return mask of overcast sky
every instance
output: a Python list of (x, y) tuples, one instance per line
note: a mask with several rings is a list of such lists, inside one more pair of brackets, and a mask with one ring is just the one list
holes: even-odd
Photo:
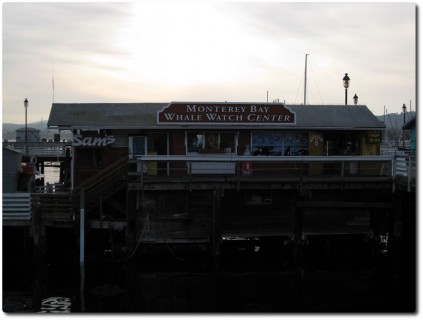
[(360, 104), (366, 104), (375, 115), (383, 115), (385, 105), (389, 113), (400, 113), (404, 102), (415, 111), (416, 105), (416, 5), (412, 3), (355, 2), (351, 3), (241, 2), (171, 2), (103, 3), (2, 3), (2, 91), (3, 123), (25, 123), (23, 100), (29, 99), (28, 122), (48, 119), (52, 102), (64, 103), (201, 101), (264, 102), (279, 99), (289, 104), (302, 104), (304, 99), (305, 54), (308, 53), (307, 104), (344, 104), (345, 94), (342, 82), (345, 72), (352, 78), (347, 97), (351, 105), (353, 95), (357, 94)]

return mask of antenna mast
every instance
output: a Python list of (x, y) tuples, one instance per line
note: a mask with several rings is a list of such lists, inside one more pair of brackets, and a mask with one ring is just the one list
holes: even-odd
[(53, 104), (54, 102), (54, 63), (52, 66), (52, 86), (53, 100)]
[(306, 91), (307, 75), (307, 56), (310, 54), (306, 54), (305, 57), (305, 70), (304, 85), (304, 105), (306, 105)]

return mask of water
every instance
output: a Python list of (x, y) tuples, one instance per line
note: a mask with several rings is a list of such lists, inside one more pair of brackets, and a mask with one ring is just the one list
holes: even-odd
[[(74, 230), (56, 229), (47, 230), (49, 256), (44, 260), (36, 263), (31, 257), (32, 247), (30, 238), (20, 230), (4, 231), (3, 238), (9, 245), (3, 249), (3, 311), (9, 313), (220, 313), (346, 313), (357, 312), (362, 313), (413, 312), (416, 307), (414, 267), (408, 258), (401, 262), (390, 256), (387, 249), (388, 239), (386, 235), (381, 236), (379, 250), (374, 256), (366, 245), (352, 236), (343, 236), (343, 248), (325, 246), (323, 238), (311, 240), (306, 256), (299, 264), (294, 263), (289, 241), (269, 244), (257, 242), (229, 241), (223, 244), (220, 258), (212, 259), (208, 253), (199, 249), (194, 253), (179, 247), (162, 246), (156, 247), (142, 245), (134, 259), (122, 261), (123, 254), (114, 250), (112, 242), (124, 237), (123, 233), (112, 237), (110, 231), (92, 231), (87, 237), (85, 272), (85, 284), (82, 292), (80, 284), (79, 254)], [(45, 167), (45, 181), (51, 183), (59, 183), (59, 168)]]
[[(318, 249), (312, 258), (295, 265), (288, 255), (284, 256), (282, 246), (269, 248), (259, 243), (224, 244), (220, 258), (212, 259), (208, 253), (199, 251), (193, 253), (181, 247), (156, 247), (138, 254), (135, 258), (124, 262), (118, 252), (113, 252), (108, 241), (98, 241), (87, 246), (87, 260), (85, 266), (85, 285), (81, 295), (77, 248), (70, 234), (57, 233), (48, 235), (52, 241), (49, 249), (54, 253), (39, 264), (7, 264), (3, 274), (8, 278), (3, 289), (3, 310), (7, 312), (66, 313), (217, 313), (268, 313), (397, 312), (410, 312), (413, 308), (412, 290), (403, 287), (401, 277), (398, 284), (398, 275), (393, 272), (392, 260), (385, 254), (378, 254), (372, 262), (367, 255), (354, 253), (349, 259), (334, 259), (336, 252), (328, 253)], [(148, 249), (145, 244), (142, 249)]]

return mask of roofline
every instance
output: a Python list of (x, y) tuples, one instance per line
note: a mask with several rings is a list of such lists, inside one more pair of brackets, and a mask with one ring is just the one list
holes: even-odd
[(259, 125), (254, 126), (248, 125), (227, 125), (217, 126), (215, 125), (211, 127), (210, 125), (205, 126), (187, 125), (157, 125), (155, 126), (106, 126), (102, 127), (82, 126), (48, 126), (49, 129), (66, 130), (88, 130), (92, 131), (99, 130), (166, 130), (214, 130), (220, 129), (231, 130), (290, 130), (294, 131), (303, 130), (334, 130), (338, 131), (347, 130), (355, 131), (372, 130), (382, 130), (387, 127), (384, 125), (377, 127), (315, 127), (317, 126), (310, 127), (288, 126)]
[(406, 122), (402, 127), (403, 130), (408, 130), (411, 126), (416, 120), (416, 116), (414, 116)]

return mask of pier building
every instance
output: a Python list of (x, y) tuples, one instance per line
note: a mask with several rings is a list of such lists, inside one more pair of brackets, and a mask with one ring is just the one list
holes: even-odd
[[(240, 252), (260, 260), (264, 259), (278, 270), (295, 270), (291, 290), (285, 294), (293, 301), (302, 294), (294, 292), (305, 284), (304, 271), (317, 270), (322, 262), (344, 269), (354, 267), (390, 270), (381, 280), (406, 310), (415, 310), (416, 239), (415, 192), (416, 178), (415, 143), (409, 156), (380, 155), (381, 136), (385, 126), (363, 105), (288, 105), (276, 103), (188, 102), (165, 103), (53, 103), (48, 123), (49, 128), (72, 132), (73, 141), (15, 143), (3, 151), (3, 224), (4, 245), (8, 255), (16, 257), (30, 253), (37, 263), (52, 255), (65, 256), (76, 263), (78, 251), (80, 267), (85, 261), (124, 261), (135, 258), (148, 263), (150, 257), (178, 256), (174, 252), (182, 252), (224, 263), (238, 259)], [(26, 182), (32, 180), (29, 167), (36, 165), (41, 168), (46, 161), (60, 163), (60, 184), (32, 189), (18, 183), (24, 174)], [(415, 122), (410, 122), (404, 129), (415, 130)]]
[(384, 125), (365, 106), (295, 105), (252, 103), (174, 102), (170, 103), (110, 104), (53, 104), (48, 124), (50, 128), (73, 131), (74, 137), (72, 152), (72, 194), (78, 197), (83, 189), (88, 225), (93, 228), (110, 228), (125, 230), (126, 248), (135, 248), (138, 243), (205, 243), (217, 254), (222, 239), (237, 237), (281, 237), (296, 238), (316, 234), (373, 234), (371, 216), (385, 216), (390, 205), (383, 198), (392, 191), (390, 159), (379, 156), (381, 135)]
[[(116, 232), (116, 249), (124, 256), (156, 245), (201, 244), (214, 255), (218, 255), (220, 246), (228, 239), (283, 239), (298, 246), (318, 235), (354, 235), (365, 241), (377, 239), (393, 230), (393, 214), (397, 205), (393, 196), (395, 189), (395, 158), (380, 155), (381, 136), (384, 126), (365, 105), (288, 105), (276, 103), (224, 102), (173, 102), (165, 103), (53, 103), (47, 126), (52, 129), (69, 130), (73, 133), (73, 146), (68, 146), (64, 176), (68, 177), (66, 187), (31, 194), (31, 227), (41, 229), (33, 235), (41, 245), (46, 228), (76, 228), (83, 213), (85, 228), (92, 233)], [(6, 224), (14, 225), (10, 218)], [(104, 247), (110, 246), (106, 240)]]

